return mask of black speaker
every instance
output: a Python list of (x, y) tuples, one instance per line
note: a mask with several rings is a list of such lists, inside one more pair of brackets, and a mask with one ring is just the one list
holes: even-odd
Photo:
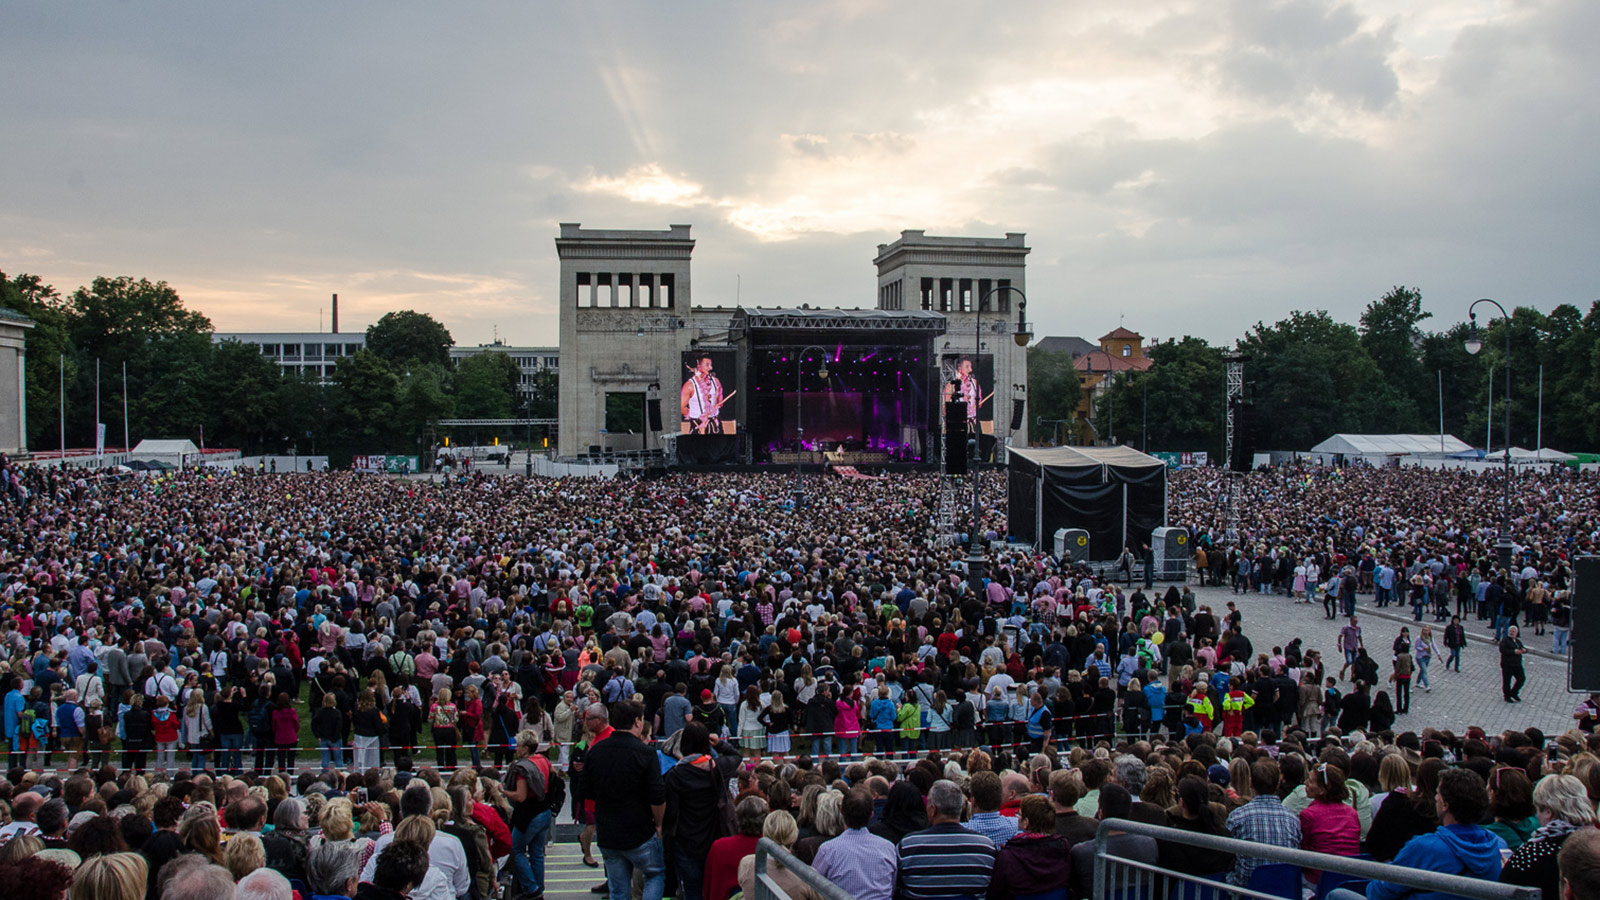
[(1571, 627), (1568, 658), (1569, 691), (1588, 692), (1600, 691), (1600, 556), (1582, 556), (1574, 560), (1574, 577), (1571, 595)]
[(945, 403), (943, 456), (944, 458), (944, 474), (958, 475), (965, 474), (968, 469), (968, 462), (966, 405), (964, 401)]
[(651, 431), (660, 431), (662, 427), (661, 402), (660, 398), (649, 398), (647, 402), (648, 427)]
[(1010, 427), (1010, 431), (1017, 431), (1021, 429), (1023, 423), (1025, 408), (1025, 400), (1022, 398), (1017, 398), (1013, 400)]
[(1234, 441), (1232, 465), (1232, 471), (1247, 473), (1253, 469), (1253, 460), (1256, 444), (1253, 430), (1255, 418), (1253, 406), (1237, 398), (1233, 401), (1234, 417)]

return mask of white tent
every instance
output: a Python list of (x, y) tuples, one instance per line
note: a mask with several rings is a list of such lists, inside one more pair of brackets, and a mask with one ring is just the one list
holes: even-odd
[(1381, 435), (1335, 434), (1312, 448), (1311, 453), (1341, 455), (1347, 457), (1359, 457), (1374, 461), (1401, 456), (1447, 456), (1470, 450), (1470, 446), (1452, 435), (1402, 434)]
[(156, 461), (178, 466), (198, 461), (201, 451), (193, 442), (186, 439), (175, 439), (155, 440), (147, 439), (141, 441), (129, 454), (130, 459), (145, 461)]
[[(1513, 462), (1554, 463), (1561, 463), (1570, 462), (1576, 459), (1573, 455), (1548, 448), (1542, 448), (1538, 450), (1530, 450), (1518, 447), (1512, 447), (1510, 453)], [(1484, 458), (1492, 460), (1500, 454), (1490, 453)]]

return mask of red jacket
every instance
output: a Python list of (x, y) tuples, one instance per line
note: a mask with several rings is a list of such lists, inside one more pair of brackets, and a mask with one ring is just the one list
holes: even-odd
[(182, 715), (168, 707), (151, 711), (152, 736), (154, 741), (158, 743), (171, 743), (179, 740), (179, 731)]
[(506, 856), (512, 851), (512, 838), (508, 825), (493, 808), (482, 803), (475, 803), (472, 814), (473, 820), (483, 827), (487, 833), (491, 855), (497, 860)]

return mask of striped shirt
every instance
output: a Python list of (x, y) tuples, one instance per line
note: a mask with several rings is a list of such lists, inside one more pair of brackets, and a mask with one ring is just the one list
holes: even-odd
[(942, 823), (902, 837), (899, 847), (899, 876), (895, 893), (896, 900), (930, 900), (955, 897), (984, 897), (987, 893), (997, 853), (993, 840), (954, 823)]

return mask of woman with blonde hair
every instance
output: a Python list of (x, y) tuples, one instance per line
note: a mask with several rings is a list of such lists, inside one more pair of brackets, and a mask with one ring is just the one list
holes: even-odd
[(808, 865), (812, 864), (818, 850), (823, 843), (844, 832), (845, 825), (842, 813), (843, 794), (833, 789), (827, 789), (817, 794), (814, 818), (815, 835), (798, 841), (795, 846), (794, 855)]
[(249, 832), (242, 832), (231, 836), (223, 851), (224, 863), (235, 883), (265, 864), (265, 851), (261, 839), (256, 834)]
[(344, 796), (329, 801), (321, 816), (321, 833), (312, 837), (308, 843), (308, 848), (313, 850), (324, 844), (350, 845), (355, 847), (365, 855), (366, 846), (371, 841), (367, 838), (354, 838), (354, 810), (351, 801)]
[(737, 707), (740, 702), (741, 691), (732, 664), (723, 664), (713, 685), (713, 692), (716, 703), (722, 708), (724, 720), (730, 730), (731, 736), (737, 736), (739, 732), (738, 713)]
[(216, 865), (226, 865), (221, 845), (221, 831), (215, 808), (208, 803), (191, 806), (179, 821), (178, 834), (184, 850), (197, 853)]
[(142, 900), (146, 895), (148, 879), (148, 864), (141, 854), (133, 852), (121, 852), (91, 857), (75, 870), (69, 894), (70, 900)]
[(43, 839), (36, 834), (18, 834), (0, 846), (0, 865), (7, 865), (17, 863), (32, 856), (45, 849)]
[[(394, 843), (408, 842), (420, 847), (426, 853), (438, 831), (432, 819), (426, 816), (417, 815), (404, 818), (394, 830)], [(455, 896), (450, 877), (438, 865), (431, 865), (423, 882), (410, 892), (408, 896), (412, 900), (454, 900)]]
[[(821, 900), (820, 895), (791, 871), (769, 856), (767, 874), (778, 887), (792, 900)], [(763, 836), (769, 838), (786, 850), (792, 850), (797, 840), (798, 831), (795, 819), (786, 811), (778, 810), (769, 813), (763, 823)], [(737, 876), (743, 898), (754, 898), (755, 855), (744, 856), (740, 861)]]
[(1580, 829), (1593, 829), (1597, 824), (1596, 811), (1583, 782), (1571, 775), (1551, 774), (1540, 779), (1533, 789), (1532, 801), (1539, 826), (1505, 861), (1499, 879), (1501, 883), (1541, 888), (1544, 897), (1557, 898), (1560, 879), (1557, 861), (1561, 848), (1569, 837)]

